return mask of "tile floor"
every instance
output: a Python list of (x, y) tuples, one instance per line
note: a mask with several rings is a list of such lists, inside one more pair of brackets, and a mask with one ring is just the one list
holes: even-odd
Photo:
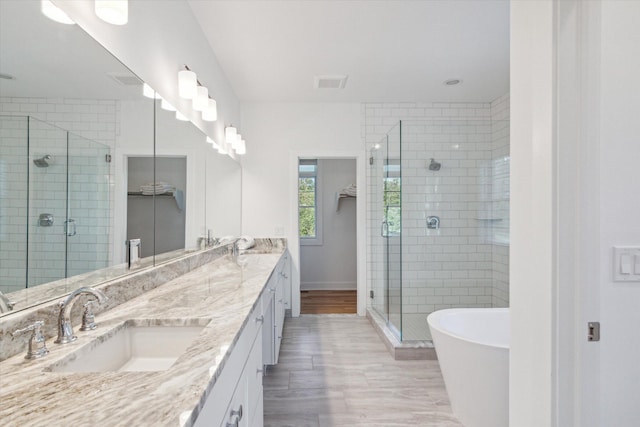
[(269, 369), (264, 379), (264, 399), (265, 427), (316, 427), (363, 426), (372, 427), (427, 426), (458, 427), (462, 426), (452, 414), (437, 361), (397, 361), (392, 358), (367, 319), (353, 315), (304, 315), (297, 318), (287, 318), (285, 323), (279, 364)]

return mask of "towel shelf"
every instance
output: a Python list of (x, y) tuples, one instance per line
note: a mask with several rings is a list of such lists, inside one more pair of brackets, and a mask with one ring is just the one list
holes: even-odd
[(137, 196), (148, 197), (152, 196), (167, 197), (174, 197), (174, 192), (167, 192), (159, 194), (144, 194), (141, 192), (128, 192), (127, 195), (130, 196)]
[(354, 199), (357, 197), (348, 194), (335, 192), (335, 196), (336, 208), (336, 212), (339, 212), (340, 208), (340, 203), (342, 199)]

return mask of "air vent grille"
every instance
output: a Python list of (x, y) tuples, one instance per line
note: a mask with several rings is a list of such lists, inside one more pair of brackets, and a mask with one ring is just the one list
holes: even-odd
[(314, 77), (314, 87), (317, 89), (344, 89), (348, 76), (344, 75), (322, 75)]
[(116, 73), (107, 73), (107, 75), (123, 86), (139, 86), (144, 83), (136, 76), (132, 74)]

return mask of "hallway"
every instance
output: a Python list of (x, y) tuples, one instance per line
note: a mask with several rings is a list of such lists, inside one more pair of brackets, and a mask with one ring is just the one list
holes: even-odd
[(296, 318), (286, 318), (284, 329), (279, 364), (270, 368), (264, 380), (264, 399), (265, 427), (316, 427), (359, 426), (375, 427), (406, 426), (440, 426), (445, 427), (462, 426), (452, 414), (437, 361), (394, 361), (367, 319), (353, 315), (339, 315), (306, 315)]

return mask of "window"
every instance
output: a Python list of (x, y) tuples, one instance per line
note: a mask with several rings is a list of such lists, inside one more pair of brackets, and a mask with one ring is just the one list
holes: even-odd
[(384, 178), (383, 196), (385, 235), (390, 236), (396, 236), (401, 234), (401, 188), (400, 165), (398, 160), (388, 159), (384, 169), (385, 174)]
[(316, 160), (299, 160), (298, 195), (299, 227), (300, 244), (321, 244), (321, 230), (320, 226), (321, 220), (319, 205), (318, 161)]

